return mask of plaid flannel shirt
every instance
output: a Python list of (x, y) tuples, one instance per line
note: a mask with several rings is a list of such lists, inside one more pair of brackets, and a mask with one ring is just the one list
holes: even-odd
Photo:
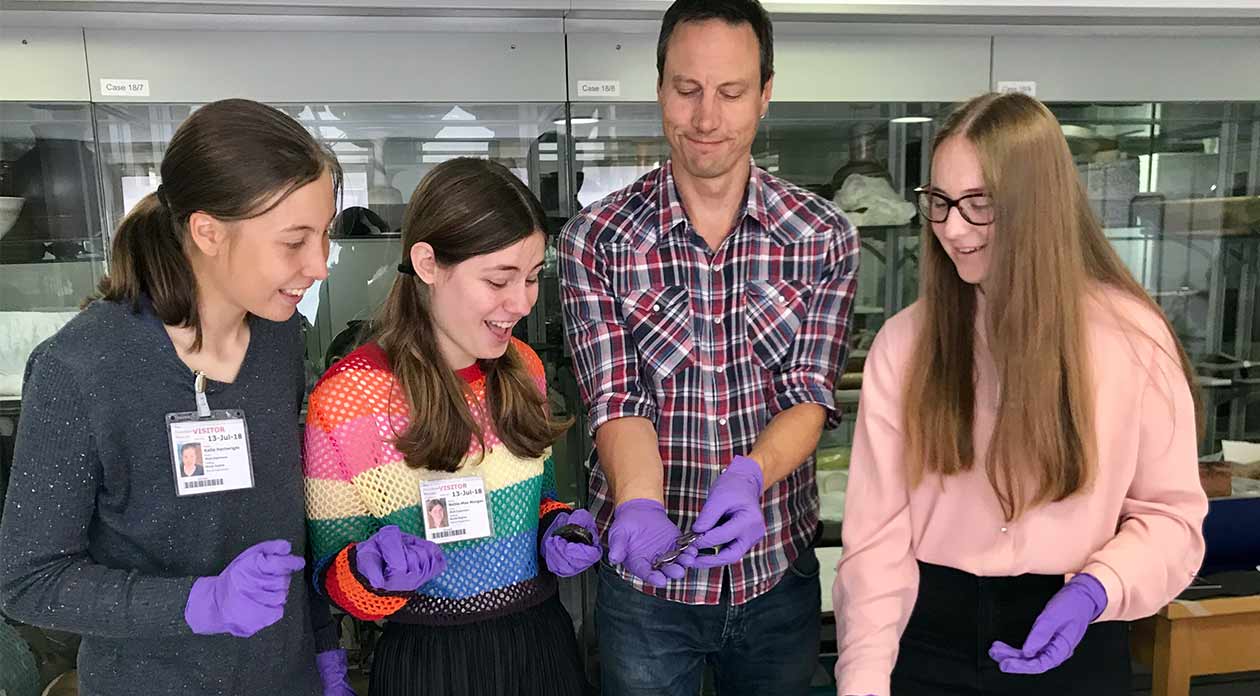
[[(712, 252), (688, 221), (676, 190), (669, 161), (628, 187), (585, 209), (565, 227), (560, 240), (561, 284), (567, 336), (592, 432), (611, 419), (642, 416), (655, 424), (664, 468), (664, 500), (669, 516), (685, 530), (695, 521), (714, 481), (735, 455), (747, 454), (773, 416), (797, 404), (814, 403), (826, 408), (829, 428), (838, 422), (832, 389), (843, 364), (857, 278), (859, 245), (855, 228), (830, 203), (752, 166), (744, 207), (720, 248)], [(719, 604), (725, 572), (730, 574), (731, 601), (739, 605), (772, 589), (813, 538), (818, 520), (818, 497), (812, 456), (786, 478), (768, 488), (762, 499), (768, 534), (741, 561), (725, 568), (692, 569), (685, 578), (658, 590), (621, 571), (640, 590), (668, 600), (694, 604)], [(605, 535), (616, 507), (595, 450), (591, 455), (591, 509)]]

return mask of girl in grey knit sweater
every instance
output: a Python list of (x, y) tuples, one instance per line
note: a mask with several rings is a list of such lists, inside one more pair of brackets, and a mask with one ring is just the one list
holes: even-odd
[(287, 115), (254, 101), (228, 100), (201, 107), (177, 129), (161, 165), (162, 185), (138, 204), (121, 223), (113, 242), (110, 270), (95, 301), (29, 357), (9, 495), (0, 531), (0, 608), (17, 621), (80, 634), (80, 694), (346, 694), (344, 656), (336, 650), (335, 631), (313, 632), (314, 616), (303, 577), (305, 542), (299, 417), (303, 388), (297, 302), (312, 283), (326, 276), (327, 234), (342, 173), (334, 157)]

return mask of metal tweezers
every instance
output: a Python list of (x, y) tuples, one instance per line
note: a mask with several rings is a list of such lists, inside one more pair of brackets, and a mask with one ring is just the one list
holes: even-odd
[(651, 566), (652, 570), (658, 570), (662, 567), (677, 560), (701, 535), (694, 532), (687, 532), (682, 534), (676, 539), (673, 549), (656, 557)]

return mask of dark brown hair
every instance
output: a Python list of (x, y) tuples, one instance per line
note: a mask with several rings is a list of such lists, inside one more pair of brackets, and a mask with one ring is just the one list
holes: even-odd
[[(415, 275), (401, 273), (395, 281), (374, 323), (376, 341), (383, 349), (410, 408), (411, 420), (406, 432), (396, 435), (395, 445), (410, 467), (450, 472), (458, 469), (473, 439), (485, 450), (484, 434), (467, 404), (468, 385), (442, 360), (430, 311), (428, 286)], [(546, 234), (546, 214), (534, 194), (504, 166), (483, 159), (457, 158), (438, 165), (424, 177), (410, 199), (402, 228), (402, 255), (407, 260), (413, 245), (422, 241), (432, 246), (438, 264), (447, 268), (471, 258), (501, 250), (535, 234)], [(538, 458), (557, 440), (571, 422), (551, 418), (547, 400), (512, 343), (501, 358), (479, 361), (486, 378), (486, 398), (496, 435), (513, 454), (522, 458)]]
[[(997, 416), (985, 463), (987, 475), (1008, 520), (1039, 504), (1064, 500), (1089, 484), (1098, 465), (1094, 427), (1094, 385), (1086, 343), (1087, 307), (1092, 287), (1108, 287), (1128, 295), (1162, 319), (1193, 395), (1200, 424), (1202, 413), (1190, 363), (1171, 326), (1145, 290), (1134, 279), (1105, 236), (1089, 204), (1058, 121), (1040, 101), (1022, 94), (989, 94), (971, 100), (949, 116), (935, 137), (934, 150), (952, 138), (964, 138), (976, 148), (998, 228), (989, 240), (991, 264), (985, 282), (986, 330), (999, 384)], [(921, 242), (921, 317), (913, 363), (904, 396), (904, 421), (907, 435), (906, 458), (910, 480), (917, 484), (927, 471), (946, 476), (972, 469), (976, 456), (973, 430), (976, 408), (975, 375), (976, 287), (963, 281), (926, 219)]]
[(757, 37), (759, 48), (760, 74), (760, 86), (763, 90), (774, 73), (773, 25), (769, 15), (758, 0), (677, 0), (666, 10), (658, 37), (657, 52), (658, 87), (662, 84), (669, 39), (678, 25), (687, 22), (700, 22), (718, 18), (733, 27), (747, 23)]
[(141, 296), (148, 295), (157, 316), (167, 325), (195, 328), (194, 351), (201, 348), (202, 330), (198, 313), (198, 289), (187, 251), (189, 240), (187, 222), (192, 213), (202, 212), (222, 221), (238, 221), (263, 215), (283, 201), (289, 194), (329, 173), (333, 177), (334, 193), (341, 191), (342, 170), (334, 155), (316, 142), (306, 129), (283, 112), (257, 102), (241, 99), (231, 99), (210, 103), (193, 112), (176, 130), (159, 167), (162, 181), (158, 191), (145, 196), (121, 221), (112, 242), (109, 274), (101, 280), (97, 290), (101, 299), (128, 302), (138, 308)]

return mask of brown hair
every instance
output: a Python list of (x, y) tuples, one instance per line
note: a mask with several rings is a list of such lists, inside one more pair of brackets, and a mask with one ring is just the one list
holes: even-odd
[[(1090, 484), (1097, 465), (1092, 378), (1086, 344), (1086, 309), (1091, 287), (1106, 286), (1125, 293), (1163, 319), (1188, 384), (1194, 384), (1192, 367), (1171, 326), (1141, 285), (1137, 283), (1107, 240), (1088, 202), (1057, 119), (1041, 102), (1021, 94), (989, 94), (972, 100), (950, 115), (935, 137), (934, 149), (952, 137), (964, 138), (976, 147), (999, 229), (989, 238), (991, 264), (983, 287), (987, 306), (986, 330), (999, 384), (997, 416), (984, 467), (1008, 521), (1034, 506), (1067, 498)], [(961, 280), (952, 262), (925, 219), (921, 247), (921, 321), (902, 409), (907, 435), (906, 458), (910, 480), (917, 485), (928, 471), (946, 476), (973, 468), (976, 451), (972, 433), (976, 407), (974, 341), (977, 288)], [(1202, 413), (1197, 390), (1192, 389), (1200, 425)]]
[(241, 99), (230, 99), (210, 103), (193, 112), (176, 130), (160, 164), (161, 184), (157, 192), (146, 195), (121, 221), (112, 242), (109, 273), (98, 284), (99, 299), (128, 302), (138, 308), (141, 296), (148, 295), (157, 316), (167, 325), (195, 328), (193, 350), (200, 350), (202, 339), (196, 282), (187, 251), (189, 240), (187, 221), (194, 212), (202, 212), (223, 221), (245, 220), (267, 213), (294, 191), (331, 173), (335, 193), (341, 191), (342, 169), (332, 152), (318, 144), (307, 130), (283, 112), (257, 102)]
[[(376, 342), (382, 347), (409, 406), (412, 419), (405, 433), (396, 435), (395, 445), (410, 467), (450, 472), (458, 469), (474, 438), (484, 453), (485, 437), (467, 404), (468, 387), (442, 359), (429, 309), (429, 287), (415, 275), (405, 274), (397, 277), (374, 323)], [(410, 200), (402, 227), (402, 250), (404, 260), (417, 242), (431, 244), (438, 264), (447, 268), (471, 258), (501, 250), (546, 229), (546, 214), (534, 194), (502, 164), (471, 158), (456, 158), (438, 165), (423, 178)], [(572, 423), (551, 418), (545, 393), (541, 391), (512, 343), (501, 358), (479, 361), (486, 378), (486, 398), (496, 435), (513, 454), (522, 458), (539, 458)]]
[(759, 44), (760, 87), (763, 91), (774, 73), (773, 25), (770, 16), (758, 0), (676, 0), (665, 12), (658, 36), (657, 53), (658, 87), (662, 85), (669, 41), (678, 25), (690, 22), (701, 22), (718, 19), (733, 27), (747, 23), (755, 34)]

